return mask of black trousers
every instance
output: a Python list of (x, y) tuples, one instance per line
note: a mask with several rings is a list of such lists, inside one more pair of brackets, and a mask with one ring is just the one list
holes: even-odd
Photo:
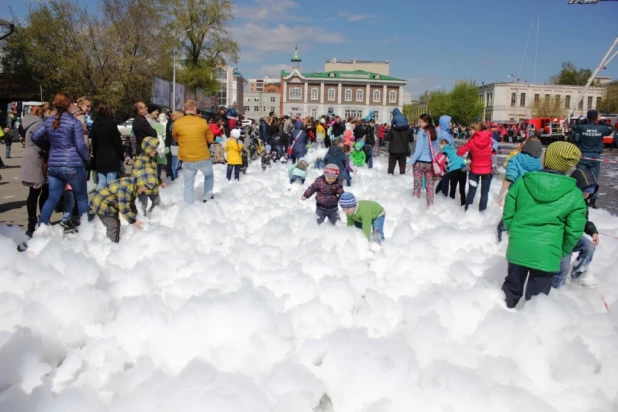
[(551, 292), (552, 283), (555, 273), (545, 272), (538, 270), (529, 268), (508, 262), (508, 273), (502, 288), (505, 294), (505, 299), (507, 307), (514, 308), (524, 294), (524, 286), (527, 278), (528, 282), (525, 292), (525, 297), (526, 301), (531, 299), (531, 297), (543, 293), (547, 295)]
[(316, 210), (317, 222), (318, 224), (322, 224), (327, 218), (331, 224), (334, 225), (336, 224), (337, 220), (339, 220), (339, 214), (338, 209), (336, 206), (333, 208), (326, 208), (322, 206), (317, 206)]
[(466, 189), (467, 173), (461, 169), (451, 171), (448, 175), (450, 182), (450, 198), (455, 199), (455, 196), (458, 185), (459, 186), (459, 190), (461, 205), (464, 206), (466, 202)]
[(400, 174), (405, 174), (406, 168), (406, 158), (407, 158), (406, 154), (389, 154), (388, 165), (388, 174), (394, 174), (394, 169), (397, 162), (399, 164)]

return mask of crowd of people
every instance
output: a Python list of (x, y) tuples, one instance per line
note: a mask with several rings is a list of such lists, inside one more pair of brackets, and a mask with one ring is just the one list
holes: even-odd
[[(113, 108), (102, 102), (93, 107), (89, 97), (81, 97), (75, 102), (67, 93), (58, 93), (53, 102), (34, 108), (23, 120), (25, 150), (20, 173), (22, 184), (29, 186), (27, 235), (32, 236), (37, 227), (49, 225), (53, 210), (63, 211), (61, 223), (65, 230), (76, 230), (81, 218), (99, 219), (113, 242), (120, 242), (121, 216), (130, 224), (142, 229), (137, 204), (145, 216), (160, 204), (159, 189), (179, 177), (178, 169), (182, 168), (185, 204), (195, 203), (194, 188), (198, 170), (203, 176), (203, 203), (214, 199), (213, 161), (227, 164), (227, 180), (240, 180), (240, 171), (247, 161), (259, 158), (264, 172), (280, 160), (288, 164), (290, 183), (304, 185), (308, 169), (313, 167), (324, 172), (303, 191), (302, 201), (316, 195), (316, 218), (319, 225), (327, 220), (334, 225), (339, 219), (339, 207), (345, 213), (347, 225), (361, 228), (368, 240), (380, 243), (384, 240), (385, 209), (377, 202), (358, 199), (343, 188), (352, 185), (352, 176), (359, 167), (373, 168), (373, 159), (382, 146), (388, 155), (387, 174), (394, 176), (397, 164), (401, 176), (412, 170), (414, 183), (412, 195), (419, 199), (424, 188), (427, 207), (433, 206), (436, 193), (455, 199), (458, 187), (460, 205), (468, 212), (480, 184), (479, 212), (487, 209), (491, 183), (497, 172), (498, 143), (485, 123), (475, 121), (470, 127), (471, 135), (464, 145), (457, 146), (450, 116), (443, 115), (436, 124), (430, 114), (422, 114), (414, 125), (396, 108), (390, 125), (376, 125), (371, 113), (364, 119), (343, 119), (331, 112), (317, 119), (288, 116), (261, 118), (259, 128), (240, 125), (239, 116), (223, 107), (210, 123), (199, 114), (195, 100), (186, 101), (182, 111), (174, 111), (169, 117), (157, 107), (136, 101), (132, 135), (124, 144), (115, 122)], [(504, 164), (506, 171), (497, 204), (504, 207), (503, 218), (497, 225), (498, 243), (508, 233), (508, 272), (503, 287), (508, 308), (515, 307), (525, 292), (526, 299), (562, 286), (570, 278), (585, 286), (594, 286), (594, 278), (587, 272), (599, 239), (595, 225), (588, 221), (588, 203), (598, 192), (598, 163), (580, 157), (594, 158), (605, 131), (597, 121), (597, 113), (590, 110), (587, 121), (574, 130), (574, 143), (554, 142), (544, 151), (538, 136), (529, 137), (508, 156)], [(96, 185), (90, 200), (87, 183), (90, 177)], [(571, 253), (579, 256), (571, 267)]]

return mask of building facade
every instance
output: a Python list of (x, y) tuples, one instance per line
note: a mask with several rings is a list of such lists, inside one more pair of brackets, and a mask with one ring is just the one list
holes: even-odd
[(219, 84), (219, 88), (215, 93), (214, 97), (216, 98), (218, 105), (222, 105), (227, 107), (236, 103), (238, 113), (243, 115), (244, 87), (246, 81), (242, 75), (237, 70), (230, 66), (225, 66), (217, 69), (215, 75), (216, 79)]
[(326, 59), (324, 71), (328, 72), (333, 71), (355, 71), (359, 70), (376, 73), (381, 75), (388, 76), (390, 75), (390, 63), (387, 61), (380, 61), (358, 60), (355, 59), (349, 60), (333, 58), (331, 59)]
[(264, 92), (266, 87), (271, 84), (276, 84), (279, 82), (279, 78), (266, 76), (262, 79), (250, 78), (248, 81), (248, 92)]
[[(541, 99), (558, 101), (564, 110), (565, 116), (575, 103), (584, 88), (583, 86), (570, 86), (566, 85), (513, 83), (495, 83), (479, 86), (479, 97), (484, 107), (483, 117), (485, 121), (500, 122), (522, 121), (532, 117), (532, 105)], [(596, 109), (606, 94), (606, 87), (590, 87), (577, 106), (573, 116), (584, 116), (589, 109)]]
[(265, 117), (271, 112), (275, 112), (275, 116), (280, 116), (280, 94), (279, 87), (275, 86), (276, 91), (264, 92), (246, 92), (244, 95), (243, 109), (245, 118), (258, 122), (261, 117)]

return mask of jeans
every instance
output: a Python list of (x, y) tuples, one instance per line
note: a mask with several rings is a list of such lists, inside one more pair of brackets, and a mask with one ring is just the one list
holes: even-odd
[[(569, 271), (571, 274), (571, 279), (577, 279), (586, 273), (594, 255), (596, 247), (592, 241), (585, 237), (581, 237), (574, 248), (571, 254), (564, 257), (561, 261), (560, 266), (560, 270), (553, 279), (553, 288), (559, 288), (565, 284)], [(571, 259), (572, 253), (578, 253), (578, 257), (571, 269)]]
[(73, 191), (64, 191), (62, 196), (63, 200), (63, 213), (62, 222), (67, 222), (72, 220), (73, 210), (75, 206), (75, 196)]
[(204, 176), (204, 200), (212, 196), (214, 181), (213, 168), (211, 159), (194, 162), (183, 162), (183, 169), (184, 191), (184, 201), (188, 204), (193, 204), (195, 199), (194, 196), (194, 186), (197, 173), (199, 170)]
[(232, 174), (232, 170), (234, 173), (234, 178), (235, 180), (239, 180), (240, 169), (241, 165), (229, 165), (228, 163), (227, 168), (227, 172), (226, 174), (227, 180), (231, 180)]
[[(384, 233), (385, 214), (372, 221), (372, 236), (372, 240), (379, 244), (385, 240)], [(356, 228), (362, 228), (362, 223), (358, 222), (354, 222)]]
[(450, 175), (450, 173), (444, 173), (441, 178), (441, 179), (436, 187), (435, 192), (437, 194), (441, 193), (446, 197), (448, 197), (449, 193)]
[(5, 148), (5, 157), (10, 159), (11, 155), (12, 141), (10, 141), (11, 137), (10, 136), (6, 136), (8, 137), (5, 139), (6, 150)]
[(474, 198), (476, 193), (479, 182), (479, 179), (481, 182), (481, 197), (479, 206), (479, 210), (482, 211), (486, 210), (488, 201), (488, 196), (493, 175), (491, 174), (478, 175), (471, 172), (469, 174), (469, 181), (468, 194), (467, 194), (465, 210), (467, 211), (470, 205), (474, 202)]
[(63, 193), (67, 182), (72, 186), (77, 202), (78, 212), (80, 216), (84, 215), (88, 213), (88, 202), (87, 183), (86, 176), (87, 172), (84, 168), (64, 167), (49, 167), (48, 172), (49, 196), (42, 210), (39, 223), (48, 225), (51, 217), (51, 216)]
[(305, 179), (299, 176), (292, 176), (290, 180), (290, 184), (293, 184), (295, 181), (300, 180), (301, 182), (301, 184), (303, 184), (305, 183)]
[(366, 158), (366, 162), (369, 169), (372, 169), (373, 167), (373, 146), (369, 145), (367, 145), (365, 150)]
[(115, 180), (117, 180), (117, 175), (116, 171), (111, 173), (104, 174), (102, 173), (98, 173), (98, 181), (97, 190), (98, 190), (109, 183)]
[[(600, 173), (601, 163), (600, 161), (583, 159), (578, 163), (577, 168), (590, 171), (597, 179), (597, 182), (600, 178)], [(593, 154), (587, 153), (586, 155), (582, 154), (582, 156), (588, 157), (596, 159), (600, 159), (600, 154)], [(590, 198), (593, 199), (598, 199), (598, 191)]]
[(315, 169), (316, 169), (320, 170), (325, 168), (325, 163), (323, 159), (319, 159), (315, 161), (314, 165)]
[(514, 308), (522, 297), (524, 292), (524, 284), (528, 278), (528, 283), (526, 287), (525, 296), (525, 300), (530, 300), (532, 296), (535, 296), (543, 293), (547, 295), (550, 293), (553, 279), (555, 274), (525, 267), (508, 262), (508, 273), (502, 288), (505, 294), (505, 300), (508, 308)]
[(178, 171), (179, 161), (178, 156), (172, 156), (171, 165), (171, 177), (172, 181), (176, 180), (178, 177)]

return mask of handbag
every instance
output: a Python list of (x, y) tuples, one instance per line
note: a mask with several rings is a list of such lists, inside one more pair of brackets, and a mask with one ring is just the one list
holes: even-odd
[(296, 137), (290, 146), (289, 145), (288, 151), (288, 155), (291, 155), (293, 151), (293, 148), (299, 137), (302, 132), (300, 129)]
[(436, 177), (441, 177), (444, 173), (444, 169), (446, 162), (446, 156), (442, 153), (440, 153), (437, 158), (434, 153), (433, 144), (432, 145), (430, 134), (426, 132), (429, 144), (431, 154), (432, 162), (432, 169)]

